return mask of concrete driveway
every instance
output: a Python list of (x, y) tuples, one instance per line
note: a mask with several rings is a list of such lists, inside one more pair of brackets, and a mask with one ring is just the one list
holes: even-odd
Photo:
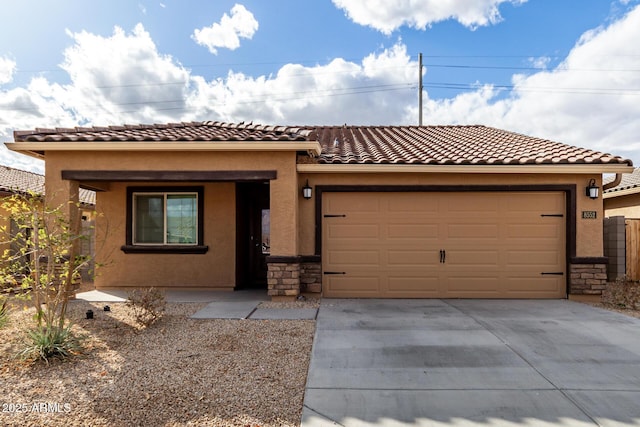
[(595, 426), (640, 426), (640, 320), (566, 300), (341, 300), (323, 299), (320, 309), (302, 416), (302, 427), (331, 426)]

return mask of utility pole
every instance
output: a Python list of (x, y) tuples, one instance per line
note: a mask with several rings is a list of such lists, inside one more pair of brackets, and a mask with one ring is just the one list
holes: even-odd
[(423, 122), (423, 114), (422, 109), (423, 111), (422, 102), (423, 104), (422, 96), (423, 90), (422, 71), (423, 67), (422, 62), (422, 53), (419, 53), (419, 83), (418, 87), (419, 93), (419, 126), (422, 126)]

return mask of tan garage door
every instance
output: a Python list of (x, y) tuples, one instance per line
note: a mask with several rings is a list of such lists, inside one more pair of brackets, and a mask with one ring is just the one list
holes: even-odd
[(328, 297), (439, 298), (562, 298), (566, 296), (565, 218), (565, 198), (563, 192), (456, 192), (452, 193), (384, 192), (332, 192), (323, 194), (322, 206), (323, 214), (322, 234), (323, 294)]

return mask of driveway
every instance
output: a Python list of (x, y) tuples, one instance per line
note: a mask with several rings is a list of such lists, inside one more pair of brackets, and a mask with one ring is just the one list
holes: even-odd
[(347, 300), (323, 299), (319, 312), (302, 418), (302, 427), (331, 426), (579, 426), (640, 426), (640, 320), (566, 300)]

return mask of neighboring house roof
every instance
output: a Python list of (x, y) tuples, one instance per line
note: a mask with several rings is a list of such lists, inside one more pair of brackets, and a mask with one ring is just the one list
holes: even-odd
[(63, 129), (40, 129), (14, 132), (15, 142), (50, 142), (187, 141), (291, 141), (317, 141), (321, 147), (321, 154), (311, 162), (323, 164), (411, 164), (434, 165), (496, 165), (567, 164), (614, 164), (632, 166), (632, 161), (618, 156), (480, 125), (463, 126), (268, 126), (249, 123), (233, 124), (209, 121), (171, 124), (139, 125)]
[[(45, 189), (45, 179), (44, 175), (0, 165), (0, 192), (26, 194), (28, 193), (43, 194)], [(87, 205), (95, 205), (95, 192), (88, 190), (80, 189), (79, 196), (81, 203)]]
[[(603, 191), (609, 197), (614, 197), (617, 195), (623, 195), (622, 193), (628, 194), (633, 193), (640, 192), (640, 168), (635, 168), (632, 173), (624, 174), (623, 173), (621, 182), (617, 186)], [(613, 176), (606, 176), (603, 180), (603, 184), (607, 184), (611, 182), (615, 179)]]

